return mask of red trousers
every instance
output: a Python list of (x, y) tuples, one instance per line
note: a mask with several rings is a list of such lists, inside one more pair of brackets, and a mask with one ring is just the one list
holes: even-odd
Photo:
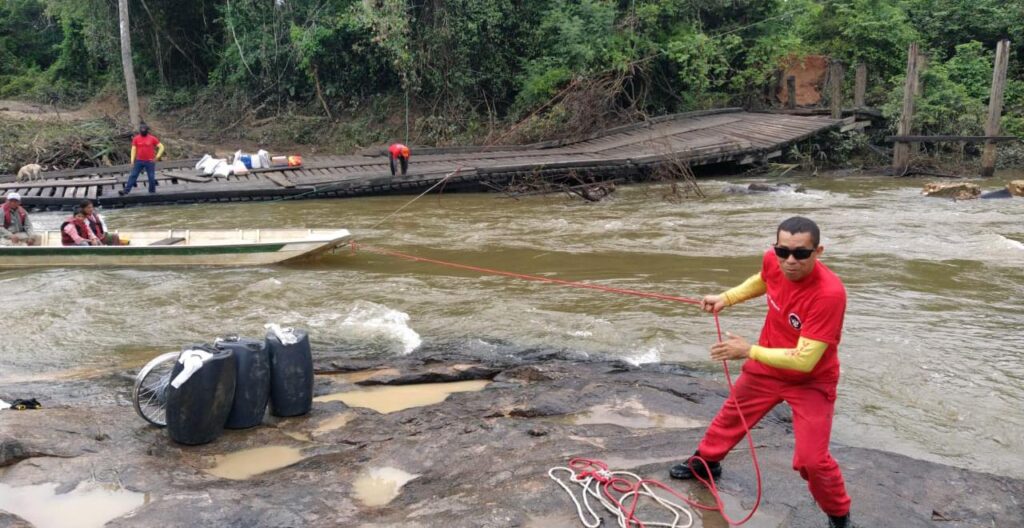
[(706, 461), (721, 461), (744, 436), (745, 432), (736, 409), (737, 400), (748, 425), (752, 427), (776, 405), (783, 401), (788, 402), (792, 409), (795, 440), (793, 467), (807, 481), (810, 492), (819, 506), (827, 515), (842, 516), (849, 512), (851, 500), (847, 494), (841, 470), (829, 451), (829, 446), (836, 393), (836, 382), (810, 383), (795, 383), (764, 375), (745, 372), (737, 379), (732, 392), (712, 422), (698, 448), (700, 454)]

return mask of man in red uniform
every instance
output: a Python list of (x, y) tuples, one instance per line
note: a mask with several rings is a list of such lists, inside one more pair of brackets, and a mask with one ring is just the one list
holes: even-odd
[(402, 143), (394, 143), (388, 148), (389, 154), (390, 167), (392, 176), (395, 176), (397, 171), (396, 162), (400, 162), (401, 170), (401, 174), (405, 175), (407, 171), (410, 154), (410, 149)]
[(163, 156), (164, 146), (155, 136), (151, 135), (147, 124), (143, 123), (139, 127), (139, 134), (132, 138), (131, 157), (132, 169), (124, 189), (119, 191), (119, 195), (127, 195), (135, 186), (140, 173), (144, 168), (147, 172), (149, 193), (156, 193), (155, 162)]
[(766, 294), (768, 312), (758, 343), (752, 345), (741, 337), (728, 334), (728, 339), (711, 347), (711, 357), (715, 360), (746, 360), (732, 392), (707, 430), (694, 456), (670, 469), (672, 478), (689, 479), (697, 475), (706, 479), (708, 471), (717, 478), (721, 473), (721, 461), (745, 434), (737, 409), (738, 404), (749, 426), (753, 426), (777, 404), (786, 401), (792, 408), (795, 445), (793, 468), (807, 481), (811, 494), (821, 509), (828, 515), (830, 528), (850, 528), (850, 502), (840, 468), (828, 451), (839, 372), (838, 345), (840, 341), (846, 303), (846, 291), (840, 279), (817, 259), (823, 252), (818, 225), (805, 217), (793, 217), (782, 222), (777, 229), (777, 240), (773, 249), (765, 253), (760, 271), (741, 285), (722, 294), (703, 297), (702, 309), (716, 313), (726, 307)]

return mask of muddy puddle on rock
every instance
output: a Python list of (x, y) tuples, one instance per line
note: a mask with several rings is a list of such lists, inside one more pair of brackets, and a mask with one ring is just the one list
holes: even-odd
[(611, 403), (596, 405), (585, 411), (557, 418), (559, 422), (577, 425), (604, 424), (612, 424), (630, 428), (677, 428), (681, 429), (703, 427), (708, 425), (702, 421), (687, 417), (658, 413), (648, 410), (637, 398), (624, 401), (618, 400)]
[(426, 406), (443, 402), (452, 393), (480, 391), (489, 384), (490, 380), (472, 380), (459, 382), (418, 384), (391, 386), (378, 386), (355, 389), (314, 398), (315, 402), (341, 401), (351, 407), (368, 408), (385, 414), (415, 407)]
[(322, 420), (312, 432), (312, 436), (314, 436), (338, 429), (343, 427), (353, 419), (355, 415), (351, 413), (345, 413)]
[(405, 484), (419, 476), (393, 467), (382, 467), (380, 468), (372, 468), (358, 477), (353, 484), (356, 498), (366, 506), (375, 507), (386, 505), (399, 495), (401, 489)]
[(14, 487), (0, 482), (0, 509), (21, 517), (38, 528), (100, 528), (111, 520), (126, 514), (149, 502), (148, 494), (129, 491), (112, 484), (82, 483), (70, 492), (57, 494), (58, 484), (54, 483)]
[(299, 449), (285, 446), (269, 446), (259, 448), (249, 449), (215, 457), (215, 466), (204, 471), (217, 477), (234, 480), (244, 480), (263, 473), (293, 465), (305, 458)]
[(394, 368), (375, 368), (377, 369), (362, 370), (344, 373), (339, 375), (340, 377), (353, 384), (379, 377), (390, 376), (400, 376), (400, 371)]

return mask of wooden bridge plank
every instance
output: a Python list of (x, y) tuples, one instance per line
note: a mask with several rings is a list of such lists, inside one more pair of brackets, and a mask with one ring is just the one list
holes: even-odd
[[(70, 187), (87, 186), (95, 184), (97, 180), (78, 179), (74, 180), (57, 180), (48, 182), (16, 183), (4, 184), (0, 182), (0, 189), (10, 189), (15, 187), (26, 191), (29, 189), (44, 187)], [(116, 182), (115, 178), (106, 178), (102, 181), (109, 182)]]
[(275, 183), (279, 186), (287, 188), (292, 188), (296, 185), (290, 181), (283, 173), (273, 172), (268, 172), (261, 175), (265, 177)]

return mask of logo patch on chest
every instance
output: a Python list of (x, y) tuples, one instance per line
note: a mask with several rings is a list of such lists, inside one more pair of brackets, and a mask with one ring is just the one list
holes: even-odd
[(799, 317), (794, 313), (790, 313), (788, 317), (789, 322), (792, 327), (797, 330), (801, 330), (802, 323)]

